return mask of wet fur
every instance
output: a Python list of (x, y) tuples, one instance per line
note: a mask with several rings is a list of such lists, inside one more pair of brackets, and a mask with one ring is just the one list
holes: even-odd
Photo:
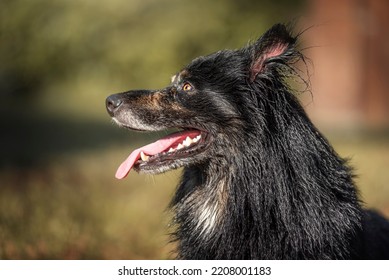
[[(176, 228), (172, 238), (178, 243), (178, 258), (183, 259), (344, 259), (389, 258), (389, 223), (378, 214), (362, 210), (354, 185), (352, 171), (345, 160), (339, 157), (328, 142), (311, 122), (286, 82), (286, 78), (298, 75), (295, 65), (304, 58), (297, 48), (297, 40), (284, 25), (275, 25), (256, 42), (238, 50), (226, 50), (195, 59), (179, 73), (170, 86), (157, 92), (159, 96), (152, 102), (146, 102), (157, 91), (140, 91), (124, 93), (120, 96), (126, 101), (122, 112), (129, 111), (138, 123), (130, 126), (138, 129), (153, 127), (153, 130), (175, 127), (193, 127), (209, 132), (211, 141), (207, 149), (195, 156), (173, 162), (154, 169), (142, 171), (157, 173), (184, 166), (182, 178), (171, 204)], [(194, 92), (181, 92), (180, 87), (185, 80), (194, 86)], [(118, 122), (122, 124), (129, 121), (117, 112)]]

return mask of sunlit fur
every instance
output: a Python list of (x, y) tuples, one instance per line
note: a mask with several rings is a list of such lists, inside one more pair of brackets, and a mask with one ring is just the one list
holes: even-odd
[[(223, 51), (195, 60), (185, 68), (188, 78), (205, 98), (196, 108), (214, 132), (215, 140), (209, 160), (186, 168), (171, 207), (176, 211), (175, 220), (177, 227), (175, 237), (178, 242), (178, 257), (184, 259), (338, 259), (361, 258), (389, 258), (389, 226), (382, 218), (377, 234), (373, 232), (370, 240), (373, 244), (366, 244), (362, 251), (359, 247), (364, 227), (365, 212), (361, 209), (353, 182), (352, 173), (346, 162), (337, 155), (327, 141), (312, 124), (285, 81), (286, 77), (296, 74), (295, 63), (304, 57), (296, 50), (296, 40), (283, 25), (276, 25), (254, 44), (236, 51)], [(283, 52), (273, 57), (269, 56), (274, 45), (282, 47)], [(262, 60), (262, 67), (252, 68), (257, 60)], [(374, 242), (382, 245), (373, 249)], [(368, 212), (369, 218), (377, 215)], [(255, 77), (251, 82), (249, 77)]]
[[(298, 51), (297, 40), (283, 24), (274, 26), (254, 43), (237, 50), (225, 50), (195, 59), (172, 79), (172, 84), (161, 91), (163, 95), (151, 107), (144, 102), (154, 91), (131, 92), (120, 96), (125, 102), (120, 110), (129, 110), (140, 117), (145, 126), (196, 128), (208, 133), (208, 146), (201, 153), (156, 166), (154, 172), (160, 172), (181, 166), (185, 166), (181, 181), (171, 204), (174, 215), (173, 240), (178, 241), (177, 256), (182, 259), (339, 259), (362, 258), (389, 258), (389, 224), (374, 212), (366, 212), (361, 208), (353, 181), (353, 174), (346, 161), (339, 157), (328, 142), (312, 124), (292, 91), (286, 82), (286, 78), (300, 76), (295, 64), (304, 60), (303, 55)], [(181, 91), (182, 83), (191, 83), (190, 91)]]

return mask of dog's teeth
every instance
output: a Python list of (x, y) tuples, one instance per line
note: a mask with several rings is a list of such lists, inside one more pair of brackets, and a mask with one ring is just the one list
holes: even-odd
[(181, 144), (178, 144), (177, 148), (175, 149), (177, 150), (179, 150), (185, 147)]
[(187, 136), (186, 141), (191, 144), (193, 141), (189, 136)]
[(176, 150), (172, 148), (170, 148), (168, 152), (171, 153), (169, 152), (174, 152)]
[(183, 144), (185, 147), (189, 147), (193, 142), (193, 140), (188, 136), (183, 142)]
[(143, 152), (143, 151), (140, 153), (142, 161), (148, 161), (150, 157), (150, 156), (145, 155)]
[(199, 135), (191, 141), (195, 142), (194, 143), (198, 142), (201, 138), (201, 135)]

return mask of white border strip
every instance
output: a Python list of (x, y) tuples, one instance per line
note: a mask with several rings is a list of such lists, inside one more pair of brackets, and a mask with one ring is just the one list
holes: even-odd
[(0, 279), (13, 280), (38, 279), (42, 280), (63, 279), (96, 279), (109, 280), (132, 279), (181, 279), (185, 280), (194, 279), (198, 280), (207, 279), (279, 279), (317, 280), (324, 279), (339, 279), (388, 280), (389, 261), (169, 261), (128, 261), (124, 260), (106, 261), (66, 261), (62, 260), (40, 261), (17, 261), (11, 260), (9, 261), (0, 261)]

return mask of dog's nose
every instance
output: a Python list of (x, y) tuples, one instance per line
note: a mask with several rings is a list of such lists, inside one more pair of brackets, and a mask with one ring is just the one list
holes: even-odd
[(110, 96), (106, 99), (106, 107), (108, 112), (111, 117), (113, 116), (115, 111), (119, 108), (122, 103), (122, 99), (116, 94), (114, 94)]

